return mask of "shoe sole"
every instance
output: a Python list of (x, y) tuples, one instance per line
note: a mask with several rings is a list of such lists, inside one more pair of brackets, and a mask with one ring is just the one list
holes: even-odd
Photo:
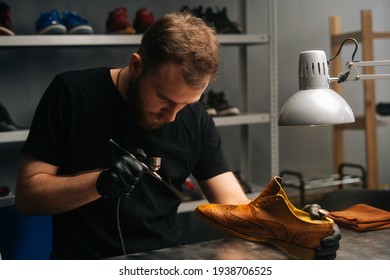
[(217, 115), (220, 116), (228, 116), (239, 115), (240, 113), (239, 109), (237, 108), (228, 108), (230, 109), (221, 110), (217, 111)]
[(79, 34), (93, 34), (93, 28), (90, 26), (86, 25), (82, 25), (73, 28), (67, 31), (68, 34), (74, 34), (72, 35)]
[(133, 28), (129, 27), (126, 28), (121, 30), (109, 31), (107, 31), (107, 34), (136, 34), (136, 32)]
[(66, 28), (64, 25), (56, 24), (57, 25), (52, 25), (45, 28), (39, 31), (38, 34), (44, 35), (47, 34), (53, 34), (51, 35), (58, 34), (65, 34), (67, 29)]
[(209, 109), (206, 109), (207, 113), (211, 116), (217, 116), (217, 111), (216, 110), (212, 108), (211, 109), (207, 108)]
[(297, 245), (281, 240), (263, 238), (259, 238), (251, 236), (246, 235), (235, 231), (229, 228), (224, 227), (216, 223), (209, 219), (199, 211), (195, 209), (196, 214), (201, 218), (207, 223), (212, 226), (220, 230), (224, 231), (237, 237), (242, 238), (247, 240), (271, 244), (276, 246), (289, 256), (295, 259), (310, 260), (315, 259), (316, 255), (315, 250), (307, 248)]
[(15, 35), (15, 33), (11, 30), (7, 28), (0, 26), (0, 35)]

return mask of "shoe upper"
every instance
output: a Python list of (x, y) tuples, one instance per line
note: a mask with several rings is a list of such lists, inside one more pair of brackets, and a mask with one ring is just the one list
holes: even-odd
[(390, 103), (378, 103), (376, 106), (377, 113), (380, 115), (386, 116), (390, 115)]
[(124, 7), (120, 7), (110, 12), (108, 17), (106, 21), (106, 32), (107, 34), (118, 33), (122, 33), (131, 34), (135, 33), (135, 29), (134, 28), (130, 23), (128, 19), (127, 13), (127, 9)]
[(11, 118), (6, 108), (0, 103), (0, 131), (11, 131), (20, 129), (24, 129), (20, 126), (15, 124)]
[(210, 116), (216, 116), (217, 114), (217, 113), (216, 109), (211, 107), (207, 102), (206, 97), (203, 93), (200, 100), (200, 104), (201, 103), (203, 107), (207, 112)]
[(228, 19), (226, 7), (225, 6), (222, 10), (218, 9), (217, 13), (212, 12), (208, 14), (208, 20), (214, 24), (216, 29), (218, 33), (229, 34), (237, 34), (241, 33), (238, 23), (233, 22)]
[(11, 10), (9, 6), (4, 2), (0, 2), (0, 35), (14, 35), (14, 33), (12, 30)]
[(234, 106), (231, 105), (228, 101), (225, 96), (225, 94), (223, 91), (217, 92), (212, 91), (214, 90), (210, 90), (208, 93), (208, 97), (207, 101), (209, 105), (217, 110), (217, 115), (223, 116), (234, 115), (238, 115), (240, 112), (238, 108)]
[(58, 11), (54, 10), (50, 10), (52, 11), (46, 12), (48, 11), (42, 12), (35, 25), (37, 33), (42, 34), (62, 34), (66, 33), (66, 27), (62, 24), (60, 15), (59, 15)]
[(66, 26), (68, 33), (73, 34), (89, 34), (93, 33), (93, 30), (88, 21), (80, 16), (75, 12), (63, 12), (62, 15), (61, 22)]
[(211, 26), (214, 27), (217, 33), (229, 33), (234, 34), (242, 33), (241, 29), (238, 23), (230, 21), (227, 15), (227, 11), (226, 7), (219, 9), (218, 7), (215, 13), (212, 7), (207, 7), (203, 13), (203, 6), (201, 5), (192, 9), (185, 5), (181, 9), (181, 11), (189, 11), (194, 15), (202, 19)]
[(144, 7), (142, 8), (140, 8), (136, 13), (135, 18), (133, 22), (133, 25), (136, 31), (136, 33), (140, 34), (145, 32), (149, 26), (150, 27), (155, 21), (154, 16), (152, 12), (148, 9)]
[(233, 234), (250, 240), (267, 241), (278, 240), (301, 246), (305, 248), (314, 249), (320, 246), (322, 238), (331, 235), (333, 231), (333, 221), (325, 217), (320, 220), (312, 220), (309, 214), (294, 207), (288, 199), (280, 185), (281, 177), (275, 177), (259, 196), (248, 204), (240, 205), (204, 204), (198, 206), (196, 211), (201, 217)]

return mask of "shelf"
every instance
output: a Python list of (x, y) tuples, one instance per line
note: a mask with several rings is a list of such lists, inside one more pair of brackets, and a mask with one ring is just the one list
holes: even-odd
[[(140, 44), (142, 35), (18, 35), (14, 36), (0, 36), (0, 47), (58, 47), (65, 46), (63, 47), (90, 46), (135, 46)], [(222, 45), (238, 45), (243, 44), (247, 45), (254, 44), (265, 44), (269, 42), (268, 35), (262, 34), (225, 34), (217, 36)]]
[(241, 125), (252, 124), (269, 123), (270, 119), (270, 115), (268, 113), (265, 113), (261, 114), (249, 114), (234, 116), (214, 117), (213, 118), (216, 126), (218, 127), (222, 126)]
[[(358, 116), (360, 117), (355, 117), (355, 121), (354, 123), (346, 124), (341, 124), (336, 126), (340, 128), (343, 129), (351, 129), (349, 130), (357, 129), (355, 130), (361, 129), (365, 129), (366, 125), (364, 116)], [(379, 127), (390, 126), (390, 117), (388, 116), (384, 116), (376, 115), (376, 126)]]
[[(304, 190), (323, 188), (349, 184), (362, 184), (362, 179), (359, 177), (354, 176), (350, 175), (345, 175), (341, 179), (339, 174), (333, 174), (327, 177), (310, 179), (304, 179)], [(300, 189), (301, 188), (301, 184), (298, 180), (294, 180), (290, 179), (292, 180), (285, 180), (284, 185), (286, 187), (292, 187)]]
[[(270, 119), (269, 114), (266, 113), (262, 114), (250, 114), (234, 116), (218, 117), (213, 118), (217, 127), (224, 126), (243, 125), (252, 124), (269, 123)], [(27, 136), (28, 136), (29, 130), (17, 130), (19, 131), (0, 132), (0, 143), (22, 142), (26, 140)]]
[(9, 195), (4, 197), (0, 197), (0, 208), (12, 206), (16, 205), (15, 204), (15, 196), (12, 194)]
[(1, 132), (0, 133), (0, 143), (21, 142), (25, 141), (28, 135), (29, 131), (30, 130), (17, 130), (19, 131)]

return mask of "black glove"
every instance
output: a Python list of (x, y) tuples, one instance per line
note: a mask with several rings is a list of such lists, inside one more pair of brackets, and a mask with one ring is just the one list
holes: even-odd
[[(324, 237), (321, 241), (321, 245), (316, 250), (316, 259), (320, 259), (329, 260), (335, 259), (337, 254), (336, 253), (340, 246), (339, 242), (341, 238), (341, 233), (337, 224), (334, 224), (334, 230), (332, 235)], [(321, 219), (321, 218), (329, 213), (327, 210), (321, 208), (321, 206), (317, 204), (309, 204), (304, 206), (302, 210), (309, 213), (312, 219), (317, 220)]]
[(340, 246), (339, 242), (341, 238), (341, 233), (337, 224), (335, 222), (334, 224), (334, 230), (332, 235), (324, 237), (321, 241), (321, 245), (316, 250), (316, 259), (328, 260), (332, 260), (336, 258), (337, 254), (337, 250), (338, 250)]
[(143, 169), (141, 164), (136, 160), (114, 146), (112, 146), (112, 159), (111, 166), (101, 172), (97, 180), (96, 185), (97, 192), (104, 197), (115, 198), (126, 197), (133, 191), (134, 187), (143, 173)]

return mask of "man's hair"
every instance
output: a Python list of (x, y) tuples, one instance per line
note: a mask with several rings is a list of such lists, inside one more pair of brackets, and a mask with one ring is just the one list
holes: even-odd
[(155, 69), (160, 65), (167, 62), (173, 62), (180, 66), (183, 72), (183, 77), (189, 85), (195, 88), (199, 88), (205, 85), (205, 79), (214, 80), (217, 75), (220, 62), (220, 47), (217, 39), (215, 30), (209, 26), (201, 19), (187, 12), (169, 13), (160, 18), (144, 33), (138, 54), (141, 56), (146, 73)]

